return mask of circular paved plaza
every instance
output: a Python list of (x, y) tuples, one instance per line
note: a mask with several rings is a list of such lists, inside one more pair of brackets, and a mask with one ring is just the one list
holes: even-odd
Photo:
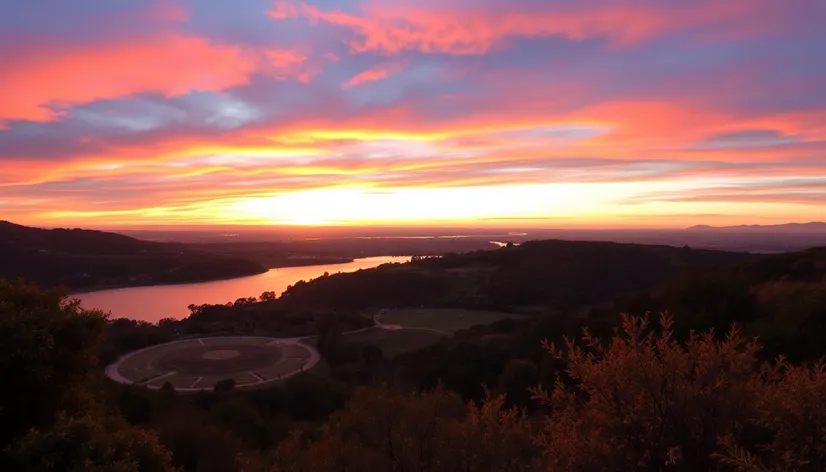
[(212, 390), (218, 381), (233, 379), (237, 388), (257, 386), (286, 378), (313, 367), (320, 359), (314, 348), (300, 343), (296, 340), (260, 337), (214, 337), (193, 339), (152, 346), (126, 355), (106, 368), (106, 376), (121, 383), (144, 385), (153, 389), (158, 389), (168, 382), (178, 391)]

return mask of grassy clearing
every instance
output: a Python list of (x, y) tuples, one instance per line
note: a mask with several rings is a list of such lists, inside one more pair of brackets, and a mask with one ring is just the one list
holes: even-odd
[(429, 330), (409, 329), (397, 330), (393, 331), (380, 329), (372, 329), (363, 332), (345, 335), (347, 343), (370, 344), (375, 345), (381, 349), (385, 358), (390, 358), (404, 353), (413, 351), (424, 348), (437, 342), (444, 336), (444, 334)]
[(381, 315), (380, 319), (383, 324), (399, 325), (405, 327), (428, 328), (450, 333), (476, 325), (489, 324), (504, 318), (513, 318), (521, 316), (510, 313), (479, 311), (460, 309), (395, 309)]

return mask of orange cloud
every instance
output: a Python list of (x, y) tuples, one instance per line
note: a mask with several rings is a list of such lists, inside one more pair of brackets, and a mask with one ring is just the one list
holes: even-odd
[[(794, 136), (805, 141), (826, 140), (826, 128), (823, 124), (826, 113), (821, 111), (781, 113), (753, 116), (740, 116), (732, 112), (686, 101), (674, 100), (636, 100), (632, 101), (610, 101), (561, 117), (559, 121), (571, 121), (605, 127), (611, 131), (578, 143), (584, 148), (607, 148), (631, 150), (633, 158), (639, 159), (651, 156), (678, 158), (688, 160), (696, 159), (701, 152), (689, 147), (713, 135), (751, 130), (773, 130), (785, 136)], [(714, 155), (716, 159), (734, 162), (748, 160), (771, 160), (788, 156), (790, 148), (793, 144), (786, 146), (773, 146), (762, 149), (718, 151), (708, 150), (701, 153), (706, 156)]]
[(407, 61), (396, 61), (377, 65), (356, 75), (342, 85), (342, 89), (349, 89), (370, 82), (382, 80), (392, 75), (402, 72), (408, 65)]
[(178, 34), (165, 34), (154, 37), (76, 47), (52, 46), (29, 52), (24, 56), (4, 65), (4, 70), (0, 77), (0, 120), (23, 120), (46, 121), (54, 119), (59, 113), (53, 107), (62, 108), (69, 105), (126, 96), (143, 92), (153, 92), (171, 96), (181, 95), (194, 90), (215, 91), (247, 83), (249, 77), (256, 67), (256, 61), (242, 52), (238, 47), (215, 43), (201, 37)]

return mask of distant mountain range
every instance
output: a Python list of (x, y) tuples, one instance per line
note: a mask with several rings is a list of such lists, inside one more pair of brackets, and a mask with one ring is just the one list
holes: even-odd
[(755, 232), (776, 233), (780, 232), (791, 233), (826, 233), (826, 222), (809, 222), (807, 223), (793, 223), (774, 225), (749, 225), (727, 226), (716, 226), (700, 225), (687, 228), (688, 231), (709, 231), (742, 232)]

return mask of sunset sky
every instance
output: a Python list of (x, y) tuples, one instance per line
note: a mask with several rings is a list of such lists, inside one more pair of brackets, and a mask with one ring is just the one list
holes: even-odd
[(212, 0), (168, 1), (104, 0), (62, 1), (0, 1), (0, 218), (29, 225), (102, 227), (197, 224), (346, 225), (361, 224), (431, 224), (552, 227), (682, 227), (697, 224), (762, 224), (826, 220), (826, 0), (326, 0), (310, 1)]

